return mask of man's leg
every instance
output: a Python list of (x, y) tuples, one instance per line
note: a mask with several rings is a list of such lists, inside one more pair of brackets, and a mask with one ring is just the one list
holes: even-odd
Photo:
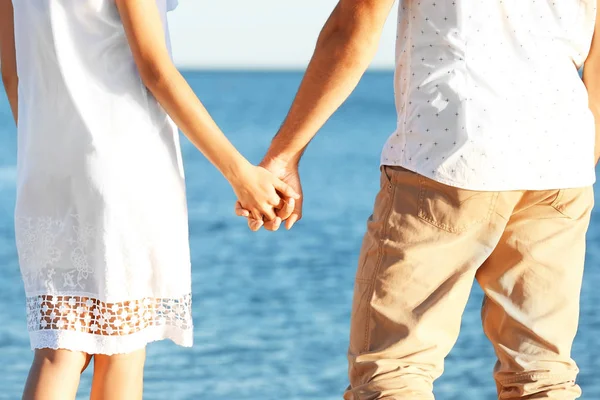
[(494, 345), (498, 358), (495, 374), (500, 399), (556, 399), (571, 400), (580, 397), (580, 389), (575, 383), (578, 369), (570, 354), (578, 323), (580, 293), (585, 255), (585, 237), (593, 204), (593, 192), (591, 188), (558, 191), (526, 192), (507, 225), (505, 232), (496, 249), (476, 275), (486, 295), (482, 315), (485, 332)]
[(432, 388), (433, 382), (442, 372), (444, 359), (457, 340), (462, 314), (469, 296), (476, 271), (489, 256), (502, 234), (506, 221), (498, 216), (498, 212), (509, 215), (512, 210), (506, 203), (507, 197), (494, 192), (473, 192), (446, 186), (402, 169), (387, 167), (382, 174), (382, 184), (363, 244), (356, 278), (351, 327), (349, 355), (349, 370), (350, 386), (345, 394), (345, 400), (404, 399), (416, 400), (433, 399)]

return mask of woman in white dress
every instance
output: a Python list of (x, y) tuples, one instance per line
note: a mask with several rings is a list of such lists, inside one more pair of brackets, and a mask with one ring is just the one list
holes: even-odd
[(24, 399), (74, 399), (81, 373), (94, 355), (93, 400), (141, 399), (145, 344), (167, 338), (184, 347), (192, 344), (190, 261), (184, 179), (177, 129), (177, 125), (229, 181), (243, 205), (257, 219), (274, 220), (277, 207), (293, 208), (294, 191), (264, 169), (249, 164), (226, 139), (171, 61), (166, 13), (176, 7), (176, 0), (14, 0), (0, 0), (1, 59), (3, 80), (18, 127), (18, 173), (15, 221), (17, 247), (26, 294), (28, 329), (35, 354), (24, 394)]

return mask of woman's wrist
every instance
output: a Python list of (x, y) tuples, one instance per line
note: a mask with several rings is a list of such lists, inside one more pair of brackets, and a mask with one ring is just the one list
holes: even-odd
[(232, 185), (236, 185), (240, 182), (243, 181), (248, 172), (253, 166), (253, 165), (242, 156), (239, 155), (232, 160), (226, 163), (220, 170), (223, 175)]

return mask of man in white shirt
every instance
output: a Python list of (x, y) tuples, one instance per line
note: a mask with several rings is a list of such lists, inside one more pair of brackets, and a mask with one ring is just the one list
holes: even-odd
[[(582, 392), (575, 382), (578, 370), (570, 354), (577, 327), (587, 228), (593, 203), (596, 128), (593, 120), (600, 121), (600, 40), (592, 41), (596, 18), (596, 0), (546, 2), (483, 0), (400, 0), (395, 83), (398, 125), (383, 149), (381, 185), (362, 247), (356, 279), (349, 350), (349, 383), (345, 400), (402, 399), (433, 399), (433, 381), (442, 374), (444, 360), (458, 337), (461, 317), (475, 278), (486, 294), (482, 314), (484, 331), (494, 345), (498, 359), (494, 372), (500, 399), (577, 399)], [(310, 140), (353, 90), (375, 54), (385, 20), (395, 0), (340, 0), (320, 35), (316, 49), (291, 110), (264, 159), (263, 165), (300, 191), (297, 163)], [(281, 211), (278, 218), (264, 223), (267, 229), (276, 230), (285, 219), (288, 230), (301, 216), (301, 201), (292, 213)], [(264, 222), (249, 220), (252, 229), (258, 229)], [(583, 83), (577, 71), (585, 63)]]

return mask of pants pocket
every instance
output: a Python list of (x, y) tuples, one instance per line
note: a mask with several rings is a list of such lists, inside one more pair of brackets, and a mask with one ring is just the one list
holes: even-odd
[(488, 221), (494, 211), (498, 196), (498, 192), (470, 191), (445, 185), (424, 177), (420, 177), (420, 187), (418, 207), (418, 217), (432, 225), (451, 233), (460, 233)]
[(593, 187), (584, 187), (586, 188), (563, 189), (558, 191), (556, 199), (552, 202), (551, 206), (565, 217), (575, 220), (590, 212), (594, 205), (594, 192)]

